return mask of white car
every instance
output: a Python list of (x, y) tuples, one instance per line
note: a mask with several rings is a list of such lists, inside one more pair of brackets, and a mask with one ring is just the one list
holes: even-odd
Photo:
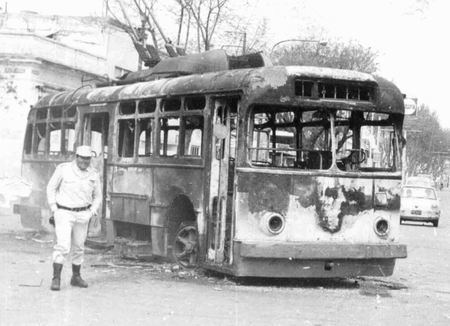
[(436, 228), (438, 225), (441, 211), (440, 210), (439, 200), (434, 188), (430, 187), (423, 187), (406, 185), (402, 188), (400, 214), (400, 224), (404, 220), (431, 222)]

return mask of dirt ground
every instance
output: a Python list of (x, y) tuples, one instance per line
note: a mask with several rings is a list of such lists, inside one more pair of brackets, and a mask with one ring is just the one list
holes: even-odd
[(411, 224), (401, 226), (402, 241), (408, 245), (408, 259), (398, 261), (393, 277), (383, 278), (364, 278), (344, 280), (290, 280), (256, 279), (237, 280), (199, 270), (187, 272), (180, 269), (175, 265), (157, 262), (141, 262), (121, 259), (112, 251), (88, 250), (82, 274), (90, 284), (88, 289), (71, 288), (70, 283), (70, 264), (66, 264), (63, 271), (62, 288), (60, 292), (50, 292), (52, 236), (33, 233), (22, 229), (18, 217), (0, 210), (0, 325), (216, 325), (450, 325), (450, 275), (449, 271), (450, 253), (450, 192), (441, 192), (441, 200), (444, 213), (437, 229), (427, 225)]

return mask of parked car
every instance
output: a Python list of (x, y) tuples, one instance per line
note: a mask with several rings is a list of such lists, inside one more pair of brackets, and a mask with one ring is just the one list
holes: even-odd
[(400, 214), (400, 223), (405, 220), (431, 222), (436, 228), (438, 225), (441, 211), (440, 210), (439, 200), (435, 190), (433, 187), (423, 187), (406, 185), (402, 188)]

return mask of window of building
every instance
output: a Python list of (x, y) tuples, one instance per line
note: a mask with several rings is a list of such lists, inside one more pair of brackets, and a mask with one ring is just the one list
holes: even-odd
[(178, 150), (179, 137), (180, 119), (179, 117), (166, 117), (160, 119), (160, 156), (173, 157), (177, 156)]

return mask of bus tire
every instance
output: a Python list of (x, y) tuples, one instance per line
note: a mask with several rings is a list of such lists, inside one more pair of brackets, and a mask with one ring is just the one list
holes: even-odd
[(188, 269), (197, 267), (199, 249), (198, 240), (198, 233), (197, 228), (195, 222), (182, 222), (179, 227), (177, 231), (173, 240), (171, 252), (171, 259), (182, 267)]

